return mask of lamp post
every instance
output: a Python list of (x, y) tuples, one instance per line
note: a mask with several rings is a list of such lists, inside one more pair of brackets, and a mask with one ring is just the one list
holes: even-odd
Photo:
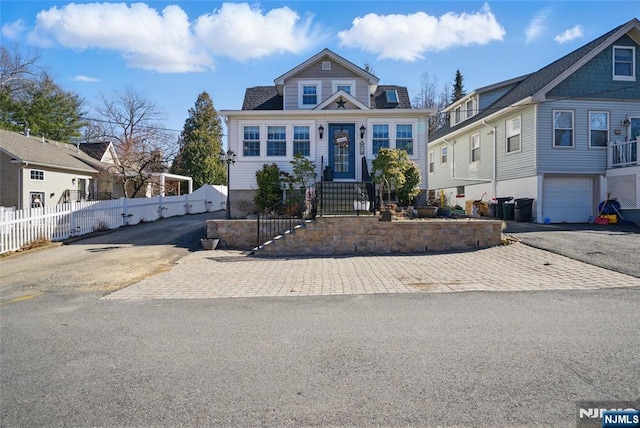
[(219, 156), (219, 160), (227, 165), (227, 188), (226, 211), (226, 219), (231, 219), (230, 202), (230, 166), (232, 163), (235, 164), (237, 157), (236, 153), (229, 149), (226, 153), (221, 149)]

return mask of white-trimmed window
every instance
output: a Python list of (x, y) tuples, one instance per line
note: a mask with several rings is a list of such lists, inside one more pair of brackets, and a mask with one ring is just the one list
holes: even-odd
[(45, 179), (43, 170), (31, 170), (30, 173), (30, 179), (36, 181), (44, 181)]
[(465, 102), (465, 115), (466, 119), (470, 118), (476, 114), (476, 109), (475, 98), (472, 98)]
[(355, 94), (355, 81), (333, 81), (333, 93), (335, 93), (340, 90), (342, 90), (347, 93), (352, 95)]
[(478, 162), (480, 159), (480, 133), (479, 133), (472, 135), (470, 138), (470, 146), (471, 150), (470, 157), (471, 162)]
[(554, 110), (553, 115), (554, 139), (553, 143), (554, 147), (574, 147), (574, 112), (570, 110)]
[(375, 157), (378, 153), (379, 149), (384, 148), (390, 148), (389, 125), (387, 124), (373, 124), (372, 131), (372, 153)]
[(521, 149), (521, 117), (517, 117), (506, 122), (506, 152), (508, 153), (519, 152)]
[(434, 161), (434, 153), (433, 151), (429, 151), (429, 174), (434, 173), (434, 166), (435, 168)]
[(321, 83), (318, 81), (305, 81), (303, 82), (299, 82), (299, 108), (312, 108), (316, 106), (321, 98)]
[(453, 113), (454, 120), (453, 125), (456, 125), (461, 122), (461, 106), (459, 106), (454, 109), (454, 115)]
[(243, 126), (243, 156), (249, 157), (260, 156), (260, 126)]
[(635, 46), (613, 46), (613, 80), (619, 80), (636, 81), (636, 75)]
[(447, 152), (448, 150), (446, 145), (442, 147), (441, 148), (440, 153), (441, 159), (441, 163), (443, 164), (447, 163)]
[(412, 124), (396, 124), (396, 148), (400, 150), (405, 150), (409, 156), (414, 154), (413, 141), (413, 129)]
[(286, 126), (280, 126), (267, 126), (267, 156), (286, 157)]
[(293, 126), (293, 155), (299, 153), (303, 156), (310, 156), (310, 126)]
[(589, 114), (589, 131), (590, 147), (606, 147), (609, 139), (609, 113), (604, 111), (591, 111)]

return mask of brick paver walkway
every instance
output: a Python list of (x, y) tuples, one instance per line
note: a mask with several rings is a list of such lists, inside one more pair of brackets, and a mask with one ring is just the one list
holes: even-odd
[(640, 279), (587, 264), (522, 244), (516, 244), (463, 253), (412, 255), (388, 255), (310, 258), (258, 258), (244, 256), (241, 252), (220, 250), (196, 252), (182, 259), (172, 270), (144, 280), (104, 297), (106, 299), (166, 299), (333, 295), (429, 292), (495, 291), (579, 289), (591, 289), (640, 286)]

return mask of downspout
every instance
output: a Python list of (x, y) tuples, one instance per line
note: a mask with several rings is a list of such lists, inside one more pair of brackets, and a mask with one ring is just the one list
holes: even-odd
[(496, 193), (497, 191), (497, 185), (496, 181), (497, 175), (497, 139), (496, 132), (497, 128), (494, 126), (488, 123), (483, 119), (482, 123), (488, 127), (492, 128), (493, 144), (492, 151), (492, 197), (497, 197)]
[(18, 209), (24, 209), (24, 199), (21, 197), (24, 190), (23, 188), (24, 186), (23, 184), (24, 180), (23, 173), (23, 169), (27, 167), (29, 164), (28, 162), (24, 162), (24, 165), (18, 169)]

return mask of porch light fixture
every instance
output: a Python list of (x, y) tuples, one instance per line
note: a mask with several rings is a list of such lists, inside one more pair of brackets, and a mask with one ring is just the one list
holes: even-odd
[(628, 116), (622, 121), (622, 125), (626, 127), (628, 127), (630, 125), (630, 121)]
[(226, 153), (221, 149), (219, 155), (219, 159), (221, 163), (226, 163), (227, 167), (227, 188), (226, 211), (226, 219), (231, 219), (230, 202), (230, 165), (235, 163), (237, 159), (236, 153), (229, 149)]
[(365, 135), (366, 128), (363, 124), (359, 129), (360, 129), (360, 138), (363, 139)]
[(322, 140), (323, 138), (324, 128), (321, 124), (318, 128), (319, 139)]

